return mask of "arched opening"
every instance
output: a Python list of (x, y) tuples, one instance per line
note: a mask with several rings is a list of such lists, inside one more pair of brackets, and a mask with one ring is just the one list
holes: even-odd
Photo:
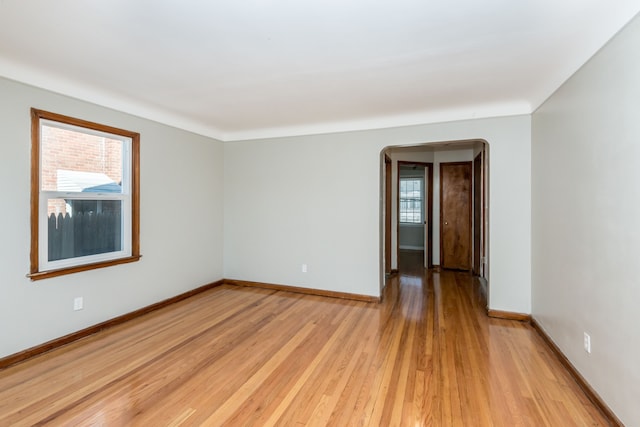
[[(381, 151), (381, 225), (380, 253), (381, 257), (381, 296), (389, 278), (398, 272), (400, 257), (410, 252), (415, 259), (417, 251), (423, 253), (424, 269), (455, 269), (468, 271), (477, 276), (488, 298), (489, 288), (489, 229), (488, 225), (489, 169), (489, 144), (483, 140), (451, 141), (419, 144), (410, 146), (388, 146)], [(460, 198), (450, 191), (463, 187), (468, 193), (468, 203), (456, 204)], [(468, 218), (468, 227), (459, 228), (460, 220), (450, 222), (449, 217), (457, 212), (464, 218)], [(469, 183), (461, 187), (457, 184), (446, 185), (452, 179), (461, 174)], [(462, 261), (452, 262), (452, 255), (461, 255)]]

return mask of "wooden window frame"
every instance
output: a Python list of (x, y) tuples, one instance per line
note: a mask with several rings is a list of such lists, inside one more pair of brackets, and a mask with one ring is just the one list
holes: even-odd
[[(140, 199), (140, 154), (140, 133), (133, 132), (76, 118), (32, 108), (31, 115), (31, 224), (30, 273), (26, 276), (33, 280), (37, 280), (138, 261), (141, 257), (139, 241), (140, 219), (139, 213)], [(131, 139), (130, 157), (131, 203), (131, 244), (130, 253), (122, 257), (88, 264), (81, 264), (55, 269), (40, 271), (39, 251), (40, 233), (39, 227), (40, 203), (40, 120), (47, 120), (105, 133), (109, 133)]]

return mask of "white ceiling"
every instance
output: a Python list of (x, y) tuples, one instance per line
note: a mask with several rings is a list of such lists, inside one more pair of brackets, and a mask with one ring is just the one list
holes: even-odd
[(639, 0), (181, 0), (0, 0), (0, 75), (227, 141), (252, 138), (366, 129), (473, 118), (531, 113), (640, 10)]

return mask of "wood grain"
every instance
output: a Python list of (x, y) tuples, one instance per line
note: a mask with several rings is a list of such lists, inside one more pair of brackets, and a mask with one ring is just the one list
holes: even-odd
[(607, 420), (591, 402), (529, 323), (486, 317), (485, 302), (473, 276), (465, 272), (423, 270), (420, 252), (401, 256), (398, 275), (389, 280), (382, 304), (225, 284), (0, 371), (0, 425), (217, 426), (298, 426), (392, 426), (416, 425), (455, 426), (562, 426), (607, 425)]
[(441, 255), (440, 262), (443, 268), (471, 271), (472, 265), (472, 162), (448, 162), (440, 164), (440, 250)]

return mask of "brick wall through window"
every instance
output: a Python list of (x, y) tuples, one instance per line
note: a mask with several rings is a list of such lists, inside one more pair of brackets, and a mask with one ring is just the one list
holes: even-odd
[[(58, 191), (58, 174), (60, 170), (66, 170), (97, 173), (102, 173), (108, 176), (113, 182), (120, 184), (122, 180), (122, 145), (121, 141), (60, 128), (43, 126), (41, 138), (41, 151), (47, 154), (42, 156), (41, 175), (42, 190)], [(55, 200), (49, 205), (48, 214), (55, 213), (66, 214), (66, 206), (64, 200)]]

